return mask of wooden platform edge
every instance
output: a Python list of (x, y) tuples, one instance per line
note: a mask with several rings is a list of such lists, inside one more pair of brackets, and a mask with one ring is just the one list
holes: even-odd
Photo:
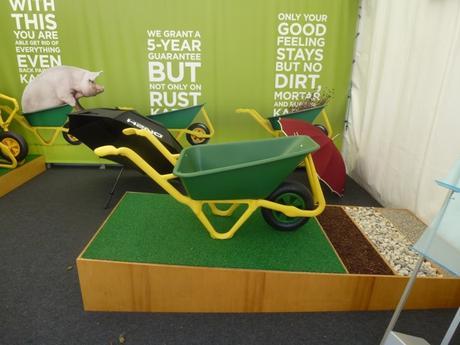
[(0, 176), (0, 198), (15, 189), (27, 182), (36, 176), (46, 171), (45, 157), (40, 156), (14, 169), (13, 169), (5, 174)]
[[(396, 276), (313, 273), (217, 268), (119, 262), (87, 259), (78, 257), (77, 264), (84, 309), (88, 311), (161, 312), (267, 312), (362, 311), (394, 309), (407, 282), (408, 277)], [(406, 306), (407, 309), (453, 308), (460, 306), (460, 278), (418, 278)]]

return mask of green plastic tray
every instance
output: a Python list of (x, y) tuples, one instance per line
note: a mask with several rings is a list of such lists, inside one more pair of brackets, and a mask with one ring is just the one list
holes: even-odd
[(294, 136), (262, 140), (209, 145), (192, 146), (183, 150), (175, 167), (173, 173), (180, 178), (187, 192), (192, 199), (200, 200), (260, 199), (268, 197), (273, 190), (287, 177), (304, 158), (307, 154), (320, 148), (312, 139), (306, 136)]
[(62, 127), (67, 121), (67, 115), (72, 112), (73, 108), (69, 105), (66, 104), (61, 106), (30, 113), (23, 113), (24, 117), (27, 119), (31, 126), (40, 127)]
[(158, 122), (167, 128), (174, 129), (185, 129), (189, 126), (200, 111), (204, 104), (199, 104), (201, 105), (197, 105), (185, 108), (175, 110), (154, 115), (146, 115), (150, 119)]
[(280, 117), (283, 117), (303, 120), (307, 122), (312, 123), (321, 112), (322, 110), (325, 106), (324, 105), (317, 107), (303, 110), (296, 112), (289, 113), (281, 115), (268, 118), (269, 121), (274, 130), (279, 130), (281, 129), (280, 125), (278, 121)]

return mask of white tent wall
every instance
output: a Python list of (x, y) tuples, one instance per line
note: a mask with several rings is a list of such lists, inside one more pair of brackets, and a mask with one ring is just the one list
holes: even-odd
[(408, 208), (428, 224), (443, 202), (445, 191), (434, 183), (435, 179), (445, 177), (456, 160), (460, 158), (460, 0), (363, 0), (352, 80), (351, 99), (343, 152), (347, 163), (348, 174), (365, 188), (385, 207)]

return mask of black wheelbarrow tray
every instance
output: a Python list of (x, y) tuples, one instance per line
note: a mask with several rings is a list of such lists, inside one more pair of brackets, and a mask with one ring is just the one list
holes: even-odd
[[(263, 216), (268, 224), (279, 230), (295, 230), (307, 222), (310, 218), (318, 215), (325, 209), (325, 201), (311, 155), (319, 147), (313, 140), (306, 136), (276, 138), (261, 140), (189, 147), (176, 154), (171, 153), (158, 138), (145, 130), (128, 128), (123, 130), (124, 135), (134, 137), (141, 136), (147, 138), (156, 150), (162, 153), (167, 160), (174, 166), (172, 173), (160, 174), (154, 164), (149, 164), (139, 153), (128, 147), (103, 146), (95, 149), (95, 153), (102, 157), (119, 155), (127, 158), (179, 202), (189, 206), (213, 239), (230, 239), (257, 208), (261, 207)], [(211, 223), (203, 208), (206, 204), (215, 216), (231, 216), (238, 207), (246, 205), (245, 210), (228, 231), (217, 231)], [(303, 160), (305, 164), (305, 169), (312, 192), (304, 185), (297, 182), (283, 182), (288, 176)], [(188, 194), (181, 193), (170, 181), (179, 177)]]
[[(172, 172), (174, 165), (169, 162), (162, 153), (155, 149), (146, 138), (139, 136), (133, 136), (129, 137), (123, 134), (124, 129), (133, 127), (134, 128), (145, 129), (160, 140), (163, 146), (173, 153), (179, 153), (182, 149), (181, 145), (168, 130), (163, 125), (132, 110), (116, 108), (93, 108), (71, 113), (69, 115), (69, 133), (77, 138), (91, 149), (93, 150), (100, 146), (109, 145), (128, 147), (137, 152), (149, 164), (155, 164), (157, 170), (161, 173), (168, 173)], [(109, 155), (104, 158), (106, 158), (120, 164), (139, 170), (141, 170), (128, 159), (119, 155)]]

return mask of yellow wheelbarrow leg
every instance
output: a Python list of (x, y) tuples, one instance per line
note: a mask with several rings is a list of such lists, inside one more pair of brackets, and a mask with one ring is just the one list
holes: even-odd
[[(32, 132), (42, 145), (47, 146), (53, 145), (57, 138), (59, 134), (67, 131), (66, 129), (59, 127), (32, 127), (24, 116), (18, 114), (15, 119), (17, 120), (20, 125), (29, 131)], [(52, 131), (51, 138), (46, 139), (44, 132), (50, 133)]]
[(205, 124), (208, 129), (209, 129), (210, 133), (208, 134), (205, 133), (205, 134), (198, 132), (198, 135), (196, 135), (196, 130), (195, 132), (195, 136), (197, 136), (199, 138), (209, 139), (210, 138), (213, 136), (215, 131), (212, 123), (204, 106), (203, 107), (201, 110), (202, 113), (205, 120)]
[(214, 239), (230, 239), (235, 234), (258, 207), (256, 200), (248, 200), (244, 201), (225, 201), (228, 203), (237, 202), (237, 204), (231, 205), (238, 207), (238, 204), (245, 204), (245, 203), (249, 206), (230, 229), (224, 232), (217, 231), (211, 223), (208, 218), (205, 214), (202, 209), (207, 202), (198, 202), (194, 206), (189, 205), (197, 217), (204, 226), (210, 235)]

